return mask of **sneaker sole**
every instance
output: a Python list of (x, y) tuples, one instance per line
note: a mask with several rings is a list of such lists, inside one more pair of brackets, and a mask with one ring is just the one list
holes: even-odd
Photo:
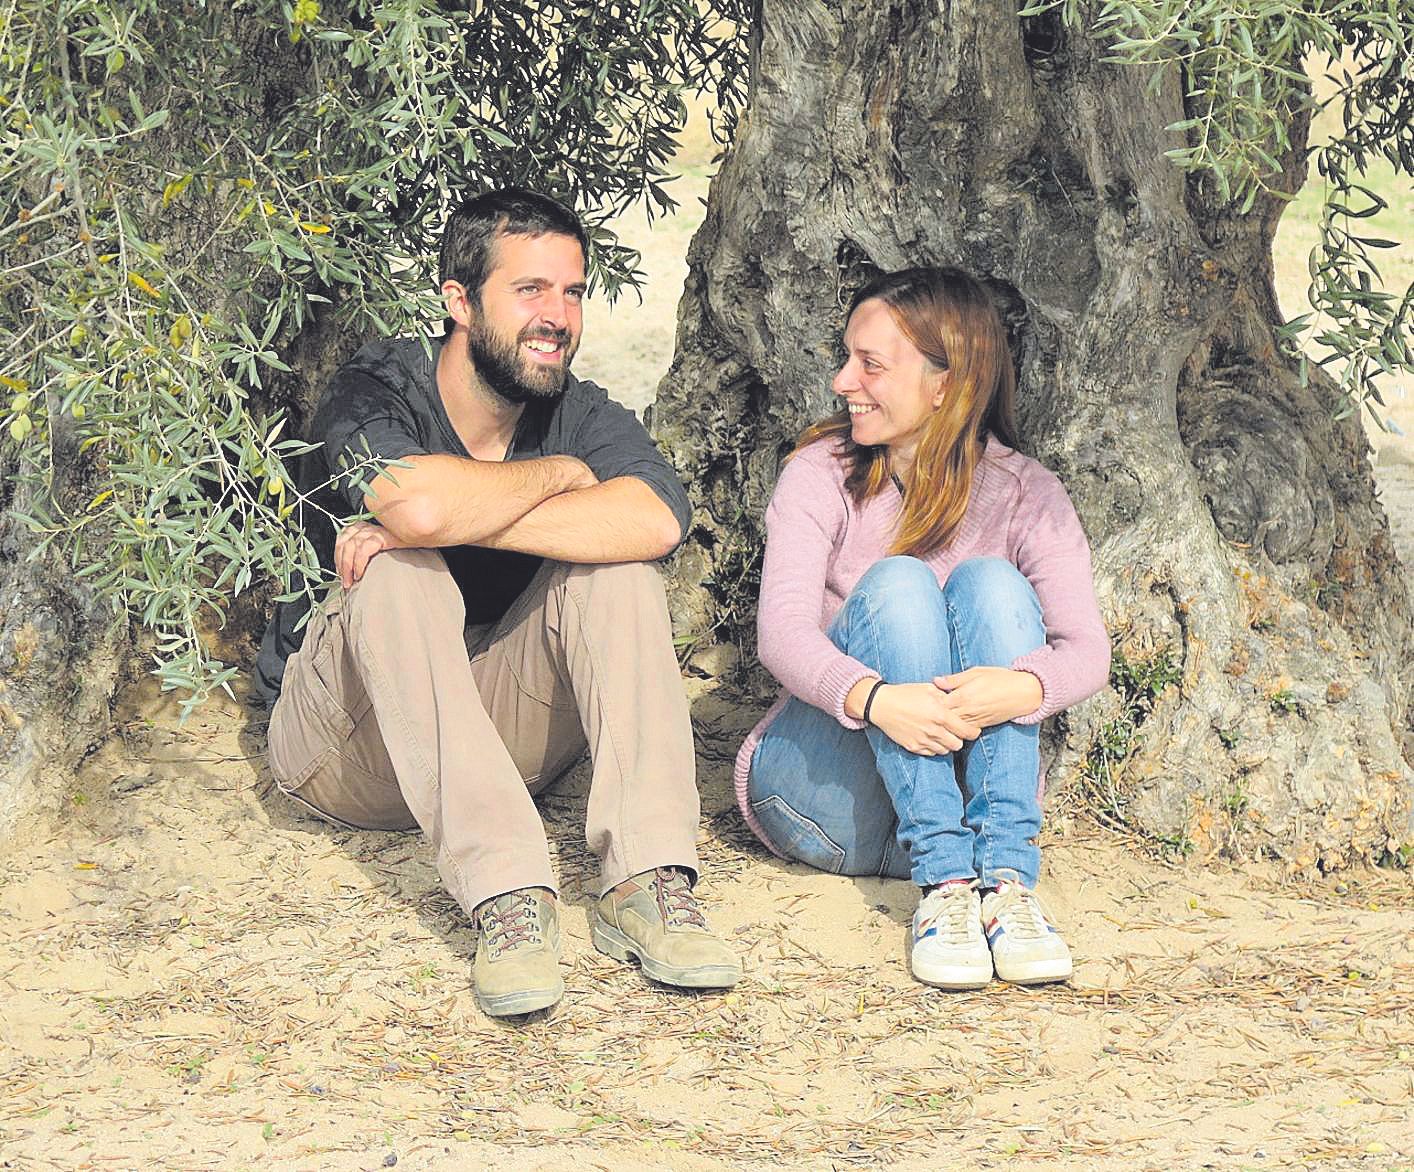
[(1068, 981), (1073, 974), (1073, 964), (1069, 958), (1062, 960), (1050, 960), (1038, 961), (1018, 965), (1004, 973), (999, 969), (997, 973), (998, 979), (1010, 984), (1023, 985), (1033, 985)]
[(934, 967), (911, 963), (911, 970), (916, 980), (929, 986), (952, 991), (974, 990), (984, 988), (990, 983), (993, 975), (990, 959), (985, 968), (980, 966), (942, 965)]
[(561, 979), (553, 986), (541, 989), (523, 990), (497, 996), (486, 996), (478, 990), (476, 996), (478, 1004), (487, 1015), (495, 1017), (517, 1016), (542, 1010), (554, 1005), (563, 997), (565, 987)]
[(743, 974), (734, 966), (706, 965), (687, 968), (667, 965), (644, 953), (640, 946), (620, 930), (596, 917), (592, 930), (592, 941), (598, 951), (620, 961), (636, 960), (645, 975), (657, 982), (682, 988), (727, 988), (736, 984)]

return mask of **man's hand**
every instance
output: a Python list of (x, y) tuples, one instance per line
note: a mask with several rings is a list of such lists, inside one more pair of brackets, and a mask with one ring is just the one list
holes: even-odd
[[(870, 722), (896, 743), (910, 752), (932, 756), (961, 749), (965, 741), (974, 740), (980, 733), (980, 727), (961, 716), (949, 702), (947, 695), (932, 683), (885, 684), (879, 687), (870, 706)], [(856, 685), (846, 703), (847, 713), (853, 708), (862, 716), (862, 701), (874, 685), (874, 679), (868, 678)]]
[(347, 590), (360, 580), (372, 558), (383, 551), (391, 549), (409, 548), (390, 532), (378, 525), (360, 521), (346, 526), (337, 535), (334, 554), (336, 570), (343, 588)]
[(1043, 701), (1043, 690), (1039, 679), (1029, 672), (994, 666), (983, 666), (946, 676), (935, 677), (933, 683), (946, 697), (949, 707), (963, 720), (983, 728), (1007, 722), (1035, 711)]

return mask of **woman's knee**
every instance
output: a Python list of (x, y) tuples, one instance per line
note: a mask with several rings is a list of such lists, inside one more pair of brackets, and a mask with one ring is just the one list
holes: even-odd
[(922, 560), (907, 556), (892, 556), (875, 563), (858, 581), (828, 632), (835, 644), (891, 679), (925, 678), (947, 668), (939, 662), (948, 655), (948, 633), (943, 596), (933, 570)]
[(858, 581), (852, 593), (866, 597), (876, 610), (890, 611), (898, 607), (912, 608), (937, 597), (939, 590), (937, 578), (933, 571), (923, 560), (907, 555), (895, 555), (880, 560), (872, 565)]
[(1040, 618), (1040, 605), (1033, 587), (1022, 572), (1008, 560), (998, 557), (979, 557), (965, 560), (953, 569), (943, 587), (944, 594), (948, 599), (974, 609), (1018, 612)]
[(1039, 601), (1031, 584), (1017, 568), (1005, 559), (989, 557), (966, 560), (954, 569), (943, 589), (949, 616), (963, 659), (973, 665), (980, 663), (1009, 663), (1014, 657), (1034, 650), (1044, 643), (1046, 633)]

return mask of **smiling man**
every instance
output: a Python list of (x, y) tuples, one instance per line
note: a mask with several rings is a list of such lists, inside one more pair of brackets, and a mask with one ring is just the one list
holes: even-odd
[[(587, 238), (576, 216), (532, 191), (509, 189), (472, 198), (453, 214), (445, 230), (440, 268), (447, 329), (430, 355), (418, 339), (372, 343), (336, 374), (316, 413), (299, 481), (310, 499), (298, 514), (321, 559), (340, 579), (302, 630), (299, 604), (281, 603), (260, 650), (257, 685), (274, 704), (269, 731), (270, 765), (283, 792), (335, 823), (370, 829), (422, 828), (446, 886), (481, 931), (473, 971), (479, 1003), (493, 1016), (547, 1008), (562, 996), (557, 895), (544, 830), (532, 798), (589, 749), (593, 765), (585, 835), (602, 868), (592, 928), (595, 947), (672, 986), (725, 987), (740, 979), (739, 961), (709, 930), (694, 897), (698, 804), (689, 716), (677, 669), (661, 578), (652, 564), (680, 543), (690, 514), (682, 486), (633, 414), (569, 372), (581, 336)], [(369, 458), (401, 465), (359, 484), (339, 473)], [(331, 519), (366, 511), (376, 519), (334, 529)]]

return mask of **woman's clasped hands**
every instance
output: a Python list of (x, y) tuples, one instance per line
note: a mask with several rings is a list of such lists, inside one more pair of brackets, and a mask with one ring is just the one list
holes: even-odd
[[(1000, 667), (978, 667), (919, 683), (884, 684), (875, 691), (869, 714), (870, 723), (906, 750), (926, 757), (959, 750), (986, 728), (1031, 713), (1041, 704), (1043, 693), (1039, 679), (1031, 673)], [(862, 703), (876, 681), (868, 678), (852, 689), (847, 708), (862, 717)]]

